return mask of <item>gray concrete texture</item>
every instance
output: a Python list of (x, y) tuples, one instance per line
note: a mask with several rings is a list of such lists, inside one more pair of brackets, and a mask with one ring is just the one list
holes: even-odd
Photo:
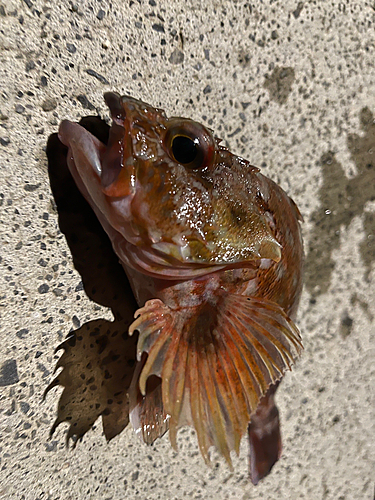
[[(374, 500), (375, 460), (374, 333), (375, 179), (375, 2), (361, 0), (325, 1), (198, 1), (126, 0), (100, 1), (0, 0), (0, 102), (1, 236), (0, 263), (1, 337), (0, 360), (0, 498), (13, 499), (239, 499)], [(82, 329), (88, 322), (113, 320), (110, 308), (87, 297), (60, 225), (49, 182), (46, 153), (47, 140), (64, 117), (76, 121), (88, 114), (109, 118), (102, 94), (109, 90), (127, 93), (166, 110), (169, 115), (190, 117), (212, 128), (236, 154), (243, 155), (279, 184), (295, 199), (304, 217), (303, 231), (306, 251), (306, 278), (298, 319), (305, 347), (302, 357), (281, 384), (277, 397), (281, 414), (284, 452), (271, 474), (255, 488), (249, 481), (247, 471), (247, 442), (242, 443), (240, 458), (234, 458), (235, 471), (231, 473), (222, 459), (213, 453), (213, 468), (206, 467), (200, 455), (193, 430), (179, 431), (178, 454), (171, 448), (167, 434), (149, 448), (136, 437), (129, 425), (107, 444), (99, 417), (74, 450), (64, 447), (69, 425), (63, 422), (49, 440), (62, 388), (53, 388), (42, 402), (43, 392), (54, 377), (53, 370), (63, 351), (53, 352), (71, 330)], [(74, 377), (67, 378), (66, 392), (74, 393)], [(75, 401), (76, 420), (81, 421), (79, 402)], [(73, 348), (66, 354), (74, 365)]]

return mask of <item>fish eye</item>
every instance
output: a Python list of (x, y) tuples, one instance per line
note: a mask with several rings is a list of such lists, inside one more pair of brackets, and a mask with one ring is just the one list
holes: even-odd
[(180, 164), (193, 169), (201, 169), (211, 165), (213, 161), (215, 153), (215, 141), (209, 132), (201, 125), (191, 120), (185, 120), (171, 119), (171, 123), (167, 130), (166, 137), (164, 142), (167, 152), (172, 159)]
[(198, 153), (199, 141), (195, 139), (181, 135), (176, 135), (172, 141), (172, 150), (174, 158), (180, 163), (185, 164), (189, 164), (193, 162), (197, 157)]

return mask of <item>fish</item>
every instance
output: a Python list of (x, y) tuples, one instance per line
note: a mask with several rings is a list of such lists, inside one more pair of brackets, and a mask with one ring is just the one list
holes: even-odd
[(295, 323), (302, 288), (303, 246), (301, 231), (302, 216), (296, 204), (279, 186), (248, 161), (230, 152), (212, 130), (191, 119), (167, 116), (164, 111), (127, 95), (108, 92), (103, 95), (112, 119), (107, 145), (78, 124), (65, 119), (59, 126), (59, 139), (68, 148), (67, 163), (77, 186), (92, 208), (111, 241), (114, 249), (129, 279), (138, 307), (128, 333), (138, 332), (137, 366), (128, 394), (130, 401), (130, 420), (136, 432), (147, 443), (152, 443), (169, 429), (170, 444), (177, 449), (177, 432), (187, 425), (195, 429), (199, 448), (205, 462), (210, 465), (212, 448), (217, 449), (232, 470), (232, 452), (239, 454), (241, 440), (246, 435), (249, 440), (249, 474), (254, 485), (267, 475), (280, 456), (282, 447), (278, 412), (274, 397), (280, 381), (301, 354), (303, 347), (300, 333)]

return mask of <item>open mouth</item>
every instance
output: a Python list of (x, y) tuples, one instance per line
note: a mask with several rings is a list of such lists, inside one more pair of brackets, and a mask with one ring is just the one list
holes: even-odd
[(121, 197), (126, 196), (132, 193), (134, 185), (134, 162), (129, 120), (125, 117), (125, 110), (122, 104), (122, 98), (117, 94), (109, 92), (105, 94), (105, 100), (110, 109), (113, 120), (106, 143), (103, 143), (81, 125), (65, 120), (61, 124), (59, 130), (59, 137), (62, 143), (68, 147), (71, 166), (71, 170), (76, 170), (88, 190), (88, 185), (92, 183), (92, 176), (93, 172), (99, 179), (102, 191), (106, 196)]

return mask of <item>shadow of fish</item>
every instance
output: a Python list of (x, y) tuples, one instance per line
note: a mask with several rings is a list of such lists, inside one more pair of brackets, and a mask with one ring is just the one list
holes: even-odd
[[(77, 188), (67, 166), (66, 157), (68, 149), (58, 140), (57, 133), (49, 137), (47, 147), (48, 169), (51, 187), (59, 217), (59, 226), (66, 239), (70, 249), (75, 267), (81, 276), (83, 288), (89, 298), (98, 304), (110, 308), (114, 317), (113, 321), (101, 319), (88, 322), (68, 334), (68, 338), (56, 349), (64, 351), (56, 366), (55, 372), (60, 368), (59, 373), (47, 388), (45, 394), (54, 387), (59, 385), (64, 387), (58, 406), (57, 417), (51, 429), (51, 436), (59, 424), (63, 422), (68, 423), (67, 444), (71, 438), (75, 444), (93, 425), (98, 418), (102, 418), (104, 434), (108, 440), (120, 433), (129, 422), (129, 403), (127, 394), (136, 364), (136, 339), (128, 336), (128, 329), (136, 309), (136, 303), (124, 271), (113, 251), (111, 243), (92, 210)], [(94, 133), (105, 143), (108, 139), (109, 126), (97, 117), (86, 117), (79, 123)]]

